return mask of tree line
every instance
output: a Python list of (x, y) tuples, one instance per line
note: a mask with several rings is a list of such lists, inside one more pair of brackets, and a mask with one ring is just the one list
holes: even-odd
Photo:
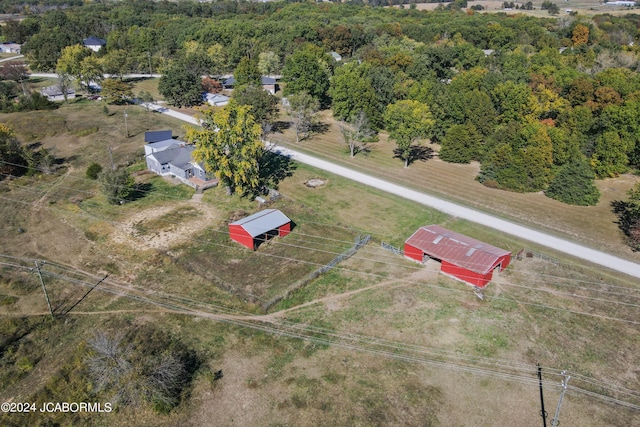
[[(100, 64), (103, 71), (116, 75), (134, 71), (162, 71), (168, 98), (179, 106), (201, 103), (202, 74), (217, 76), (230, 72), (256, 86), (259, 74), (282, 73), (285, 97), (308, 95), (318, 103), (318, 108), (330, 108), (352, 136), (357, 118), (374, 132), (386, 130), (398, 145), (398, 155), (407, 166), (420, 151), (410, 148), (424, 139), (440, 144), (439, 155), (445, 161), (464, 163), (479, 161), (482, 167), (477, 179), (487, 186), (522, 192), (539, 191), (570, 204), (595, 204), (599, 197), (592, 180), (619, 175), (640, 164), (637, 118), (640, 93), (637, 48), (633, 45), (638, 17), (605, 15), (592, 18), (576, 16), (568, 20), (455, 12), (433, 12), (372, 8), (357, 4), (246, 4), (178, 2), (168, 3), (141, 0), (125, 3), (93, 4), (45, 13), (3, 27), (3, 35), (18, 34), (25, 40), (24, 50), (33, 68), (58, 69), (91, 59), (86, 75), (91, 76), (91, 62)], [(107, 38), (107, 48), (96, 54), (71, 54), (70, 49), (89, 34)], [(266, 126), (273, 100), (264, 100), (260, 123)], [(244, 104), (258, 103), (256, 90), (243, 99)], [(343, 62), (336, 62), (328, 53), (333, 51), (343, 56)], [(397, 121), (404, 114), (418, 118), (412, 122)], [(309, 122), (302, 119), (301, 134), (302, 139)], [(314, 107), (307, 101), (296, 104)]]

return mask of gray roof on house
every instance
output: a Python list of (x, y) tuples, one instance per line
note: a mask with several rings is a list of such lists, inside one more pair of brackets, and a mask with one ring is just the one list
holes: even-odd
[(89, 37), (83, 40), (83, 45), (88, 46), (103, 46), (107, 44), (106, 40), (92, 36)]
[(181, 165), (187, 164), (191, 161), (192, 157), (191, 158), (192, 153), (196, 148), (192, 145), (188, 145), (168, 149), (150, 154), (149, 157), (153, 157), (155, 159), (161, 164), (171, 164), (177, 167)]
[[(41, 94), (47, 96), (51, 97), (54, 96), (62, 96), (63, 94), (62, 90), (57, 86), (51, 86), (42, 89)], [(68, 90), (67, 88), (67, 95), (71, 94), (75, 94), (75, 92), (73, 89), (69, 88)]]
[(280, 211), (276, 209), (265, 209), (249, 216), (229, 224), (232, 225), (239, 225), (253, 237), (255, 237), (277, 228), (291, 221), (289, 218)]
[(154, 143), (159, 141), (172, 140), (172, 130), (161, 130), (159, 131), (146, 131), (145, 134), (144, 142)]
[(149, 147), (155, 152), (166, 150), (172, 148), (178, 147), (185, 144), (183, 142), (176, 140), (171, 139), (145, 144), (145, 147)]
[[(277, 83), (275, 79), (271, 77), (265, 76), (261, 76), (261, 84), (264, 85), (273, 85)], [(234, 77), (235, 76), (232, 76), (223, 81), (223, 85), (227, 86), (231, 86), (235, 85), (236, 81)]]
[(208, 93), (206, 95), (205, 93), (205, 98), (208, 103), (213, 105), (227, 103), (230, 99), (231, 98), (225, 95)]

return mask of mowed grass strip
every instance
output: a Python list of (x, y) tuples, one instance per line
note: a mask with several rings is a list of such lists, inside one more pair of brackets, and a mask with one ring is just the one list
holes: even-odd
[[(321, 121), (329, 126), (326, 132), (314, 135), (299, 144), (294, 143), (295, 138), (291, 129), (270, 136), (271, 141), (402, 185), (508, 219), (562, 236), (567, 236), (593, 247), (640, 262), (640, 255), (632, 253), (625, 245), (610, 206), (611, 201), (626, 199), (626, 193), (640, 178), (630, 175), (624, 175), (618, 178), (596, 181), (602, 193), (599, 205), (592, 207), (570, 206), (546, 197), (542, 192), (523, 194), (487, 188), (475, 180), (480, 167), (477, 163), (462, 165), (443, 162), (436, 157), (425, 161), (417, 161), (404, 169), (402, 161), (394, 157), (395, 143), (388, 140), (387, 135), (381, 132), (379, 142), (370, 144), (370, 152), (350, 157), (336, 124), (328, 111), (321, 114)], [(437, 145), (425, 145), (437, 150)], [(281, 118), (286, 121), (286, 114)]]

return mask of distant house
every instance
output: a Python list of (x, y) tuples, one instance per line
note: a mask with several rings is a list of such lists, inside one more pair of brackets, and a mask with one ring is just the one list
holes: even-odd
[(330, 54), (336, 62), (341, 62), (342, 60), (342, 56), (338, 53), (334, 51), (333, 50)]
[[(184, 183), (196, 189), (206, 189), (217, 185), (218, 180), (213, 177), (205, 171), (203, 164), (194, 160), (193, 155), (195, 147), (179, 140), (172, 139), (171, 131), (152, 131), (150, 132), (145, 132), (145, 142), (150, 142), (144, 145), (147, 169), (161, 176), (172, 176), (177, 178)], [(167, 136), (168, 138), (160, 139)]]
[[(64, 101), (65, 99), (64, 95), (61, 89), (57, 86), (49, 86), (51, 87), (46, 87), (41, 90), (41, 95), (46, 96), (49, 101)], [(67, 91), (67, 99), (74, 99), (76, 95), (73, 89), (69, 88)]]
[(21, 45), (16, 43), (3, 43), (1, 44), (0, 45), (0, 52), (5, 53), (15, 53), (20, 54), (21, 49)]
[(493, 49), (483, 49), (484, 56), (487, 57), (495, 53), (495, 50)]
[(203, 96), (205, 101), (209, 104), (213, 106), (219, 107), (226, 106), (228, 103), (231, 97), (220, 94), (207, 93)]
[(617, 1), (610, 1), (605, 3), (606, 6), (615, 6), (632, 7), (636, 5), (636, 1), (615, 0)]
[(254, 251), (261, 243), (266, 241), (275, 236), (285, 236), (291, 232), (291, 220), (279, 210), (275, 209), (266, 209), (229, 224), (229, 234), (231, 239)]
[(511, 258), (510, 252), (436, 225), (421, 227), (405, 241), (404, 253), (406, 257), (422, 263), (430, 259), (434, 259), (440, 262), (442, 272), (457, 279), (476, 287), (481, 288), (485, 287), (492, 278), (494, 270), (501, 271), (509, 265)]
[[(279, 88), (276, 79), (266, 76), (261, 76), (261, 84), (263, 89), (271, 93), (271, 94), (275, 94)], [(222, 85), (224, 89), (233, 89), (236, 83), (235, 78), (232, 76), (222, 81)]]
[(98, 52), (102, 47), (106, 45), (106, 40), (102, 39), (92, 36), (89, 37), (83, 40), (83, 46), (84, 46), (94, 51), (94, 52)]

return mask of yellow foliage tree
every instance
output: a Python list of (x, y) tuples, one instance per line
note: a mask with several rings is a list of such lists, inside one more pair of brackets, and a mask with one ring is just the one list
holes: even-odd
[(574, 28), (572, 35), (572, 41), (574, 46), (578, 46), (587, 44), (589, 39), (589, 28), (581, 24), (577, 24)]
[(264, 151), (261, 139), (261, 128), (250, 113), (251, 106), (239, 105), (232, 99), (224, 109), (216, 109), (212, 107), (201, 109), (200, 119), (202, 124), (201, 128), (188, 128), (185, 140), (195, 144), (196, 148), (193, 155), (196, 160), (203, 162), (207, 171), (214, 174), (227, 189), (229, 193), (236, 191), (247, 193), (255, 192), (259, 185), (259, 161)]

